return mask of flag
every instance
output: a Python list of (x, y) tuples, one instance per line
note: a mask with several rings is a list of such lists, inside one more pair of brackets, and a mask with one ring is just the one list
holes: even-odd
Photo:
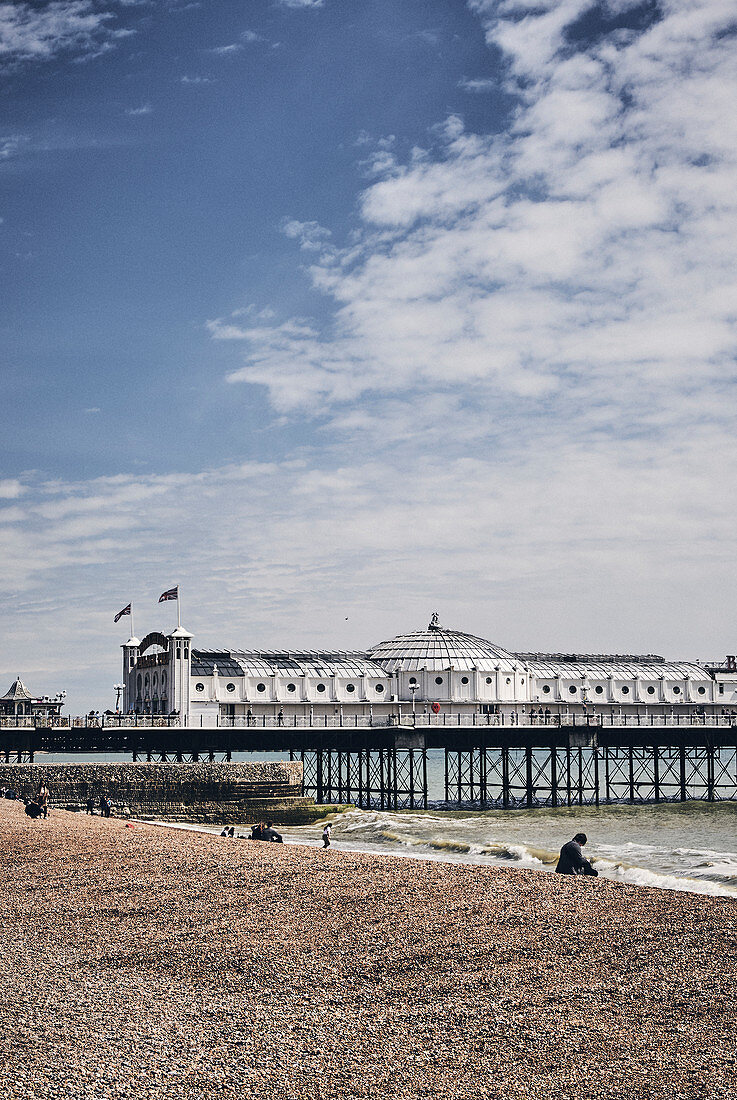
[(161, 595), (158, 602), (163, 602), (173, 600), (178, 600), (178, 586), (177, 586), (164, 592)]
[(115, 615), (114, 620), (115, 624), (119, 621), (121, 617), (128, 615), (129, 617), (132, 613), (132, 606), (130, 602), (129, 604)]

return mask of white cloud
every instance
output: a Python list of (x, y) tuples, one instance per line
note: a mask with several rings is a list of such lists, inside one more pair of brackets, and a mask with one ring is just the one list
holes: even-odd
[(6, 160), (15, 157), (22, 149), (28, 145), (29, 139), (26, 135), (12, 135), (6, 137), (0, 138), (0, 160)]
[(289, 238), (298, 240), (302, 249), (308, 251), (323, 251), (332, 234), (330, 230), (321, 226), (316, 221), (302, 222), (295, 219), (284, 218), (281, 223), (281, 231)]
[[(610, 400), (623, 419), (643, 407), (667, 405), (686, 378), (699, 377), (704, 384), (729, 372), (737, 341), (728, 288), (733, 286), (731, 246), (737, 235), (737, 203), (732, 184), (737, 166), (737, 121), (729, 106), (737, 93), (732, 51), (730, 6), (717, 0), (666, 3), (660, 21), (640, 33), (605, 35), (592, 45), (575, 48), (565, 39), (568, 26), (591, 5), (582, 0), (537, 4), (474, 2), (470, 5), (484, 18), (488, 41), (503, 47), (523, 85), (520, 108), (505, 134), (466, 134), (459, 118), (450, 117), (439, 131), (440, 151), (418, 155), (402, 166), (392, 157), (386, 174), (361, 195), (362, 237), (341, 253), (332, 248), (311, 266), (312, 282), (333, 306), (332, 325), (282, 323), (255, 326), (240, 334), (250, 348), (245, 362), (229, 378), (267, 386), (275, 406), (281, 411), (320, 399), (320, 409), (370, 394), (477, 384), (488, 402), (504, 391), (539, 399), (549, 393), (590, 394), (598, 401), (610, 386)], [(314, 223), (285, 220), (283, 231), (317, 253), (328, 232)], [(232, 339), (237, 335), (223, 320), (212, 331)]]
[(116, 13), (100, 9), (89, 0), (55, 0), (40, 8), (27, 3), (0, 3), (0, 64), (48, 59), (63, 52), (84, 56), (110, 47), (116, 39), (131, 33), (111, 26)]
[(149, 102), (138, 107), (126, 109), (126, 115), (133, 117), (139, 117), (148, 115), (152, 113), (153, 109)]
[(0, 499), (16, 499), (23, 493), (23, 487), (20, 481), (16, 479), (0, 479)]
[(472, 93), (481, 94), (497, 91), (499, 86), (498, 80), (491, 78), (465, 78), (460, 81), (458, 86), (464, 90)]
[(278, 6), (296, 10), (299, 9), (317, 9), (323, 6), (324, 0), (275, 0)]

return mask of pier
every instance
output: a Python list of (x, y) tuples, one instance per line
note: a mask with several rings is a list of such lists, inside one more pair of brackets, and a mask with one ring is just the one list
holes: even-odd
[(441, 750), (444, 755), (444, 794), (446, 805), (483, 809), (497, 807), (504, 809), (630, 803), (737, 800), (737, 719), (728, 715), (571, 715), (542, 721), (521, 715), (465, 715), (401, 716), (397, 714), (375, 720), (334, 716), (310, 723), (295, 716), (288, 722), (267, 716), (247, 720), (221, 719), (216, 725), (180, 725), (176, 717), (126, 716), (111, 715), (60, 719), (46, 725), (33, 719), (0, 719), (0, 758), (7, 763), (33, 762), (39, 755), (122, 753), (134, 760), (178, 763), (229, 761), (238, 753), (279, 752), (304, 764), (304, 794), (321, 803), (353, 803), (362, 808), (393, 810), (428, 808), (428, 752)]

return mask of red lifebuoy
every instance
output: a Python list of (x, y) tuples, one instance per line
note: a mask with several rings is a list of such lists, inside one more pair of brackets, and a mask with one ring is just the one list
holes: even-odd
[(441, 707), (439, 702), (433, 702), (431, 705), (431, 709), (434, 714), (438, 714), (440, 711)]

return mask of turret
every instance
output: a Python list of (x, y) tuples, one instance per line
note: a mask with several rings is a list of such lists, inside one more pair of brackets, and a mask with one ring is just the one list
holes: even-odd
[(132, 634), (122, 646), (122, 681), (124, 689), (123, 694), (123, 713), (136, 708), (136, 668), (140, 654), (139, 652), (140, 640)]
[(170, 642), (170, 708), (178, 712), (181, 725), (189, 725), (190, 703), (191, 657), (191, 640), (193, 635), (179, 625), (175, 630), (168, 635)]

